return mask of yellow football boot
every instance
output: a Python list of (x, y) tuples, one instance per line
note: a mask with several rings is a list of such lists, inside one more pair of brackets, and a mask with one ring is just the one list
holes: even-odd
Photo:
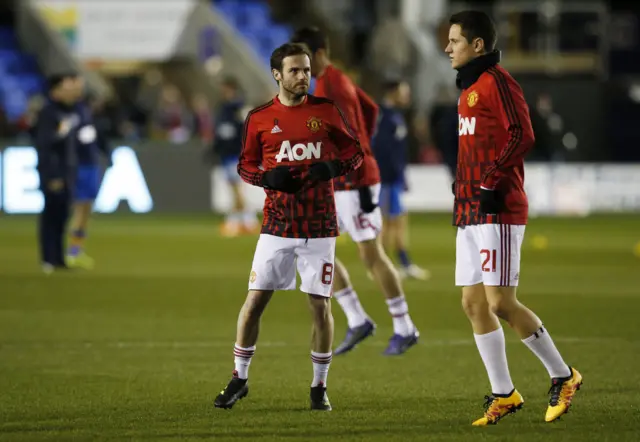
[(549, 405), (546, 413), (545, 420), (547, 422), (552, 422), (559, 418), (569, 410), (572, 400), (576, 393), (580, 388), (583, 381), (582, 376), (575, 368), (571, 368), (571, 376), (567, 378), (554, 378), (549, 392), (550, 396)]
[(524, 403), (524, 399), (518, 391), (514, 389), (510, 396), (506, 397), (485, 396), (486, 401), (484, 405), (485, 409), (485, 413), (483, 417), (477, 420), (472, 423), (473, 426), (484, 426), (496, 424), (501, 418), (522, 408)]
[(95, 264), (94, 260), (85, 253), (81, 252), (74, 256), (69, 254), (65, 259), (66, 265), (70, 268), (82, 269), (87, 270), (91, 270), (94, 268)]

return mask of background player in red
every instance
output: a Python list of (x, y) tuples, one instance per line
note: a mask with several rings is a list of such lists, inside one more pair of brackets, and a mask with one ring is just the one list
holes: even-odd
[(332, 180), (361, 167), (363, 156), (358, 140), (349, 129), (343, 116), (331, 100), (307, 95), (310, 82), (310, 56), (301, 45), (286, 44), (273, 51), (270, 62), (273, 76), (279, 85), (279, 93), (274, 99), (250, 112), (244, 126), (243, 145), (238, 167), (241, 178), (249, 184), (264, 187), (266, 194), (263, 223), (249, 278), (249, 293), (239, 316), (235, 349), (235, 367), (232, 380), (214, 401), (217, 408), (231, 408), (237, 400), (247, 395), (248, 369), (256, 347), (261, 316), (275, 290), (296, 290), (296, 267), (301, 279), (301, 290), (307, 294), (313, 315), (312, 344), (313, 379), (310, 393), (311, 409), (330, 411), (331, 406), (326, 393), (327, 376), (332, 356), (333, 322), (330, 306), (335, 254), (335, 242), (338, 232)]
[(462, 91), (459, 100), (459, 153), (454, 191), (455, 195), (454, 223), (457, 227), (455, 280), (457, 286), (462, 286), (462, 304), (472, 326), (476, 343), (490, 380), (493, 395), (487, 397), (485, 415), (472, 424), (479, 426), (494, 424), (502, 417), (520, 408), (524, 401), (512, 383), (507, 361), (504, 334), (498, 318), (506, 321), (544, 365), (552, 379), (549, 404), (544, 420), (554, 421), (567, 411), (582, 380), (581, 374), (565, 363), (540, 319), (516, 298), (520, 263), (520, 251), (528, 215), (528, 203), (524, 188), (524, 157), (535, 142), (528, 109), (521, 87), (500, 64), (500, 52), (494, 49), (497, 37), (494, 25), (485, 13), (474, 11), (465, 11), (453, 15), (450, 20), (449, 42), (445, 51), (450, 56), (453, 68), (458, 71), (457, 84)]
[[(376, 160), (370, 148), (370, 140), (375, 129), (378, 112), (378, 106), (342, 72), (333, 65), (330, 59), (327, 37), (316, 27), (297, 29), (291, 41), (305, 44), (312, 53), (312, 75), (317, 79), (315, 95), (332, 98), (344, 113), (348, 123), (358, 135), (364, 155), (364, 161), (361, 168), (334, 181), (336, 204), (341, 231), (346, 231), (357, 244), (363, 262), (384, 293), (393, 324), (394, 332), (384, 353), (388, 355), (400, 355), (418, 342), (419, 333), (410, 316), (398, 273), (383, 249), (381, 241), (382, 216), (378, 203), (380, 188), (380, 175)], [(341, 354), (349, 351), (375, 332), (375, 324), (364, 310), (352, 285), (345, 267), (337, 259), (334, 286), (334, 296), (344, 311), (348, 322), (347, 336), (333, 353)]]

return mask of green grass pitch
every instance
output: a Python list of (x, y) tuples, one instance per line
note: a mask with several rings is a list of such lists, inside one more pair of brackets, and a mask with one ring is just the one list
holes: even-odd
[[(212, 216), (108, 216), (96, 216), (88, 240), (88, 249), (98, 264), (93, 272), (44, 276), (37, 265), (34, 217), (0, 217), (0, 441), (72, 440), (359, 441), (569, 441), (638, 440), (640, 434), (640, 259), (632, 253), (640, 238), (639, 216), (598, 216), (581, 219), (532, 219), (525, 235), (519, 295), (544, 321), (567, 361), (581, 370), (585, 382), (569, 414), (553, 425), (544, 422), (549, 381), (545, 369), (507, 326), (508, 354), (515, 384), (525, 398), (525, 409), (490, 428), (474, 428), (469, 424), (482, 413), (483, 396), (491, 390), (461, 307), (459, 292), (453, 285), (455, 232), (446, 215), (421, 215), (412, 217), (411, 248), (415, 261), (433, 271), (429, 282), (408, 281), (404, 284), (412, 316), (422, 334), (421, 343), (399, 359), (380, 355), (393, 330), (383, 299), (357, 259), (355, 246), (347, 240), (339, 242), (338, 254), (347, 264), (362, 302), (379, 326), (376, 336), (347, 356), (333, 358), (328, 384), (333, 413), (313, 413), (307, 410), (312, 369), (309, 355), (310, 313), (301, 292), (279, 292), (264, 316), (256, 353), (250, 369), (250, 394), (231, 410), (213, 409), (213, 399), (230, 378), (237, 314), (245, 295), (256, 238), (221, 239), (218, 235), (218, 219)], [(335, 302), (336, 344), (344, 335), (346, 320)], [(543, 234), (548, 240), (548, 249), (536, 249), (531, 238)]]

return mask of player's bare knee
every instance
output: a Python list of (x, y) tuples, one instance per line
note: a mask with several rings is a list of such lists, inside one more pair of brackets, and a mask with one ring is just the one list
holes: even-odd
[(463, 288), (463, 294), (461, 302), (463, 310), (468, 318), (472, 319), (486, 316), (490, 310), (481, 284), (476, 286), (471, 286)]
[(518, 308), (518, 303), (514, 296), (507, 291), (495, 291), (498, 293), (493, 293), (487, 297), (490, 311), (497, 316), (502, 319), (509, 321), (511, 314)]
[(265, 309), (274, 291), (254, 290), (250, 290), (245, 301), (243, 308), (244, 313), (248, 318), (253, 319), (257, 319), (261, 316)]

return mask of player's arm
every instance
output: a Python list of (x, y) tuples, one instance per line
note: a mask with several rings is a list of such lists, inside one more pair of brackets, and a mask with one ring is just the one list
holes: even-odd
[(379, 107), (375, 101), (360, 88), (356, 86), (356, 91), (358, 100), (360, 104), (362, 110), (365, 123), (365, 129), (369, 138), (372, 138), (376, 128), (378, 119), (379, 111)]
[(337, 149), (338, 157), (336, 161), (337, 167), (337, 171), (336, 176), (340, 176), (345, 175), (359, 168), (363, 161), (364, 155), (359, 141), (350, 126), (342, 110), (334, 104), (332, 106), (331, 130), (330, 135)]
[(41, 112), (37, 120), (34, 132), (34, 143), (37, 151), (38, 159), (38, 170), (44, 186), (47, 186), (50, 181), (63, 178), (64, 174), (61, 167), (59, 156), (55, 150), (55, 143), (58, 137), (58, 122), (54, 112), (45, 107)]
[(508, 169), (520, 163), (534, 145), (534, 136), (529, 113), (522, 89), (516, 82), (497, 73), (493, 90), (499, 120), (508, 133), (507, 144), (500, 150), (494, 163), (486, 169), (482, 179), (481, 187), (490, 190), (496, 189), (501, 180), (505, 177)]
[(242, 149), (237, 168), (237, 170), (242, 180), (254, 186), (263, 187), (263, 179), (264, 171), (259, 168), (262, 162), (262, 149), (258, 137), (258, 133), (252, 118), (252, 114), (249, 114), (246, 119), (243, 130), (242, 141)]

